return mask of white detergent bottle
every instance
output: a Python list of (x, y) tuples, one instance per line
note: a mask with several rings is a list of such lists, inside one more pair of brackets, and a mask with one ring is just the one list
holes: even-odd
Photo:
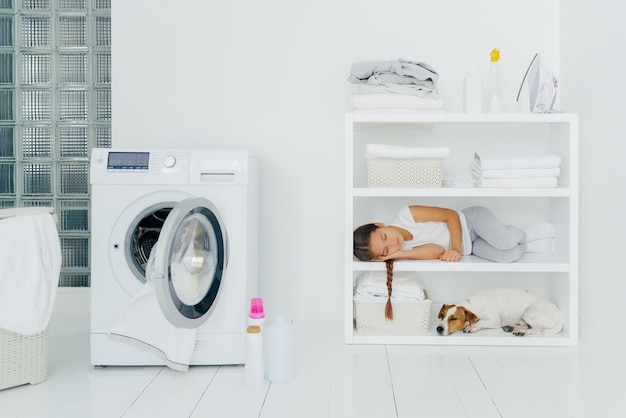
[(265, 383), (264, 373), (263, 350), (261, 328), (257, 325), (251, 325), (247, 327), (246, 340), (245, 365), (245, 375), (246, 383), (249, 387), (256, 388), (262, 387)]
[(285, 383), (291, 381), (295, 375), (295, 335), (292, 321), (289, 321), (285, 315), (278, 315), (273, 323), (268, 326), (267, 331), (268, 363), (268, 380), (275, 383)]
[(491, 61), (490, 66), (490, 80), (489, 113), (502, 113), (502, 100), (501, 95), (499, 62), (500, 58), (500, 52), (497, 48), (491, 49), (490, 58)]

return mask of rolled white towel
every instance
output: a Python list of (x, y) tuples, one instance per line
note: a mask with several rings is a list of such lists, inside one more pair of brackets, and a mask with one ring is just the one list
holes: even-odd
[(443, 181), (442, 182), (444, 187), (455, 188), (470, 188), (474, 187), (475, 183), (475, 179), (468, 174), (460, 174), (462, 175), (451, 176), (447, 176), (443, 177)]
[(474, 157), (476, 166), (482, 170), (509, 169), (544, 168), (550, 168), (559, 167), (561, 162), (561, 156), (551, 152), (516, 155), (481, 153), (475, 152)]
[(527, 247), (525, 252), (534, 253), (550, 253), (554, 252), (555, 244), (555, 238), (547, 238), (531, 241), (526, 242)]
[(550, 238), (554, 238), (555, 234), (555, 230), (553, 225), (548, 222), (541, 222), (536, 224), (535, 224), (524, 227), (524, 231), (527, 237), (527, 241), (532, 241)]
[(412, 147), (398, 146), (383, 144), (366, 144), (366, 158), (436, 158), (446, 158), (449, 154), (449, 148), (445, 147)]

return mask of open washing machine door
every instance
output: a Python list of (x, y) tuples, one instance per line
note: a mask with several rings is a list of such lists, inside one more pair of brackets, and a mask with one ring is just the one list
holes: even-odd
[(228, 261), (228, 241), (225, 228), (217, 210), (208, 199), (193, 197), (184, 200), (175, 205), (165, 220), (156, 245), (151, 253), (149, 265), (146, 271), (146, 277), (154, 283), (160, 308), (170, 323), (180, 328), (197, 328), (209, 318), (218, 296), (223, 277)]

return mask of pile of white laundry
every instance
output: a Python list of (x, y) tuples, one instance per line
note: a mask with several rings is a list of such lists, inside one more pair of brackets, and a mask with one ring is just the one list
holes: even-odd
[(561, 156), (550, 152), (521, 154), (513, 155), (490, 153), (480, 153), (476, 152), (470, 168), (472, 177), (476, 187), (536, 187), (540, 188), (551, 187), (557, 187), (560, 173)]
[[(354, 299), (359, 302), (370, 301), (385, 301), (388, 296), (387, 280), (385, 272), (373, 271), (368, 271), (359, 275), (356, 280), (354, 292)], [(425, 300), (426, 296), (425, 292), (419, 280), (414, 273), (398, 271), (394, 272), (392, 284), (392, 300), (417, 301)]]
[(0, 210), (0, 265), (2, 269), (0, 276), (0, 328), (23, 335), (32, 335), (43, 331), (47, 326), (50, 319), (56, 296), (62, 261), (61, 247), (52, 208), (35, 208), (20, 208)]
[(357, 110), (396, 113), (419, 112), (443, 112), (443, 103), (439, 97), (437, 90), (438, 73), (429, 65), (425, 63), (400, 59), (388, 61), (365, 61), (352, 64), (348, 82), (360, 85), (359, 93), (352, 96), (351, 101), (352, 109)]

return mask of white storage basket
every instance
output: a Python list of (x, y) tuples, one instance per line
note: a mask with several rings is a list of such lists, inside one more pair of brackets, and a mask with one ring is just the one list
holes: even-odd
[(32, 335), (24, 335), (16, 333), (0, 328), (0, 390), (26, 384), (35, 384), (43, 382), (47, 378), (48, 348), (48, 334), (46, 329), (39, 333)]
[(423, 332), (427, 332), (429, 328), (431, 305), (430, 299), (426, 299), (421, 301), (397, 301), (392, 299), (393, 315), (393, 320), (390, 321), (385, 318), (385, 307), (387, 299), (382, 297), (380, 302), (364, 301), (355, 301), (356, 330), (360, 332), (369, 333), (385, 333), (410, 334)]
[(367, 167), (368, 187), (383, 187), (417, 188), (424, 187), (441, 187), (443, 174), (443, 158), (377, 158), (366, 158), (367, 162)]

